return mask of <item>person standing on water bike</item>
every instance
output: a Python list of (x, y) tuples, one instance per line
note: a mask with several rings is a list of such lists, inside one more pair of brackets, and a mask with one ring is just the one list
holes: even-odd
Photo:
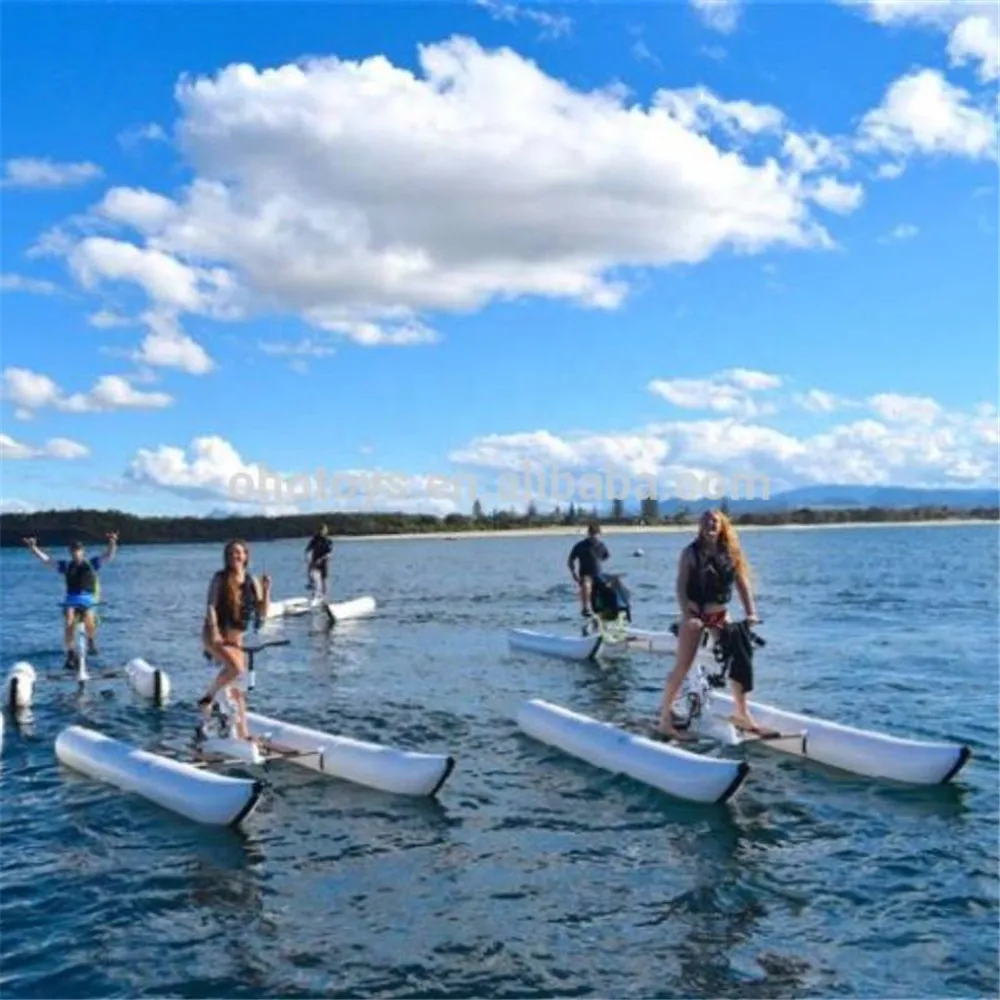
[(247, 570), (249, 562), (249, 548), (242, 540), (232, 540), (225, 545), (223, 569), (213, 574), (209, 587), (201, 637), (206, 657), (222, 665), (205, 695), (197, 703), (202, 716), (196, 735), (199, 739), (205, 735), (205, 724), (209, 719), (214, 698), (222, 688), (227, 687), (237, 709), (236, 727), (238, 738), (249, 739), (244, 695), (237, 682), (245, 672), (245, 656), (242, 646), (242, 637), (252, 624), (258, 625), (266, 618), (270, 597), (271, 579), (265, 572), (258, 583)]
[(581, 616), (590, 617), (592, 613), (592, 594), (596, 579), (601, 573), (601, 563), (609, 558), (610, 554), (600, 537), (602, 531), (598, 522), (591, 522), (588, 527), (587, 537), (578, 541), (573, 547), (566, 562), (574, 581), (578, 584), (581, 607)]
[[(742, 552), (736, 530), (726, 515), (718, 510), (709, 510), (702, 515), (696, 539), (681, 552), (676, 582), (676, 594), (681, 613), (675, 665), (668, 678), (660, 711), (659, 731), (672, 739), (685, 739), (674, 726), (671, 714), (674, 699), (693, 663), (704, 628), (717, 635), (729, 627), (727, 607), (735, 587), (743, 604), (748, 626), (759, 622), (750, 585), (750, 568)], [(746, 699), (748, 680), (730, 675), (735, 706), (734, 722), (741, 728), (754, 732), (762, 732), (749, 715)]]
[[(305, 550), (307, 561), (307, 576), (316, 598), (321, 594), (325, 599), (328, 595), (328, 587), (327, 582), (332, 543), (328, 535), (328, 529), (326, 524), (322, 524), (317, 534), (312, 537)], [(314, 573), (318, 575), (319, 581), (318, 589), (314, 584)]]
[(82, 542), (74, 541), (69, 545), (70, 559), (53, 562), (52, 558), (38, 547), (36, 537), (22, 539), (30, 550), (41, 562), (52, 566), (66, 581), (66, 596), (64, 602), (64, 643), (66, 655), (66, 665), (69, 669), (75, 666), (76, 654), (73, 641), (74, 626), (78, 617), (82, 615), (86, 630), (89, 655), (98, 655), (96, 644), (96, 622), (93, 609), (99, 601), (100, 589), (98, 574), (104, 563), (112, 561), (117, 551), (117, 532), (107, 533), (108, 547), (102, 555), (87, 559)]

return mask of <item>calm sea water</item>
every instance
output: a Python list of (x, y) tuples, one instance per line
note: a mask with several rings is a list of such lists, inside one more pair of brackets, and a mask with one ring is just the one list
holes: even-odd
[[(52, 746), (60, 727), (77, 722), (141, 746), (189, 736), (193, 704), (209, 677), (197, 647), (200, 615), (209, 575), (221, 562), (221, 546), (126, 547), (105, 573), (101, 663), (112, 668), (139, 654), (171, 672), (176, 691), (166, 709), (144, 707), (120, 681), (97, 681), (81, 699), (62, 675), (58, 617), (59, 580), (23, 551), (2, 551), (2, 668), (26, 658), (40, 671), (33, 717), (18, 730), (8, 715), (3, 745), (0, 940), (4, 997), (797, 997), (801, 996), (974, 997), (998, 995), (998, 540), (996, 526), (746, 531), (768, 645), (757, 661), (759, 698), (886, 732), (967, 741), (975, 754), (955, 787), (915, 789), (862, 779), (750, 747), (751, 777), (735, 799), (722, 807), (693, 806), (580, 763), (519, 734), (512, 719), (521, 700), (538, 696), (604, 719), (646, 721), (655, 714), (668, 659), (643, 653), (609, 669), (508, 652), (503, 628), (518, 624), (569, 633), (577, 627), (577, 605), (564, 564), (572, 537), (348, 541), (335, 547), (334, 599), (374, 594), (379, 616), (329, 633), (301, 618), (282, 626), (292, 645), (264, 654), (253, 699), (257, 710), (338, 733), (457, 756), (457, 767), (436, 803), (399, 798), (282, 766), (270, 770), (271, 792), (248, 832), (212, 831), (61, 767)], [(673, 617), (673, 573), (685, 535), (609, 536), (614, 567), (627, 569), (637, 624), (664, 628)], [(303, 592), (300, 543), (253, 545), (253, 569), (272, 573), (276, 598)]]

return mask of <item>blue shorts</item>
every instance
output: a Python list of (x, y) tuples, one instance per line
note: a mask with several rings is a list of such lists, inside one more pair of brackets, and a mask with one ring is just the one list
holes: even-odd
[(81, 593), (79, 594), (67, 594), (63, 602), (63, 607), (68, 609), (73, 608), (89, 609), (96, 606), (97, 602), (94, 595), (90, 593)]

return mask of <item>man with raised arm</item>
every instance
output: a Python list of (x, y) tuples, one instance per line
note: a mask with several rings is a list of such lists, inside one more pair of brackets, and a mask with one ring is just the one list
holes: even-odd
[(95, 607), (100, 601), (100, 583), (98, 575), (104, 563), (109, 562), (114, 558), (117, 551), (118, 536), (116, 532), (107, 533), (108, 546), (103, 554), (87, 559), (83, 542), (73, 541), (68, 547), (71, 559), (55, 561), (39, 547), (34, 537), (23, 539), (28, 548), (39, 560), (55, 569), (65, 579), (66, 595), (63, 603), (64, 615), (64, 643), (66, 654), (66, 667), (71, 668), (75, 667), (76, 654), (73, 645), (73, 630), (77, 618), (82, 615), (88, 640), (88, 655), (97, 655)]

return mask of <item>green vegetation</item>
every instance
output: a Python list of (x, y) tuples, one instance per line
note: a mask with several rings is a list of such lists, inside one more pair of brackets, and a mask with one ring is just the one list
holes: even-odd
[[(118, 531), (121, 544), (148, 544), (220, 542), (236, 537), (251, 541), (307, 538), (324, 522), (333, 536), (457, 533), (468, 531), (495, 531), (583, 524), (598, 517), (595, 508), (570, 507), (543, 514), (531, 507), (523, 516), (506, 510), (484, 513), (478, 503), (472, 516), (453, 514), (444, 517), (399, 513), (330, 513), (281, 516), (185, 517), (144, 517), (113, 510), (56, 510), (0, 515), (0, 546), (21, 546), (23, 537), (35, 536), (43, 547), (63, 546), (76, 539), (93, 544), (102, 542), (108, 531)], [(733, 514), (736, 525), (801, 525), (916, 522), (966, 519), (1000, 521), (1000, 509), (993, 507), (953, 508), (942, 505), (905, 508), (807, 508)], [(645, 502), (639, 516), (628, 515), (619, 507), (600, 519), (602, 524), (640, 527), (661, 524), (694, 525), (698, 514), (685, 508), (670, 516), (659, 513), (653, 503)]]

